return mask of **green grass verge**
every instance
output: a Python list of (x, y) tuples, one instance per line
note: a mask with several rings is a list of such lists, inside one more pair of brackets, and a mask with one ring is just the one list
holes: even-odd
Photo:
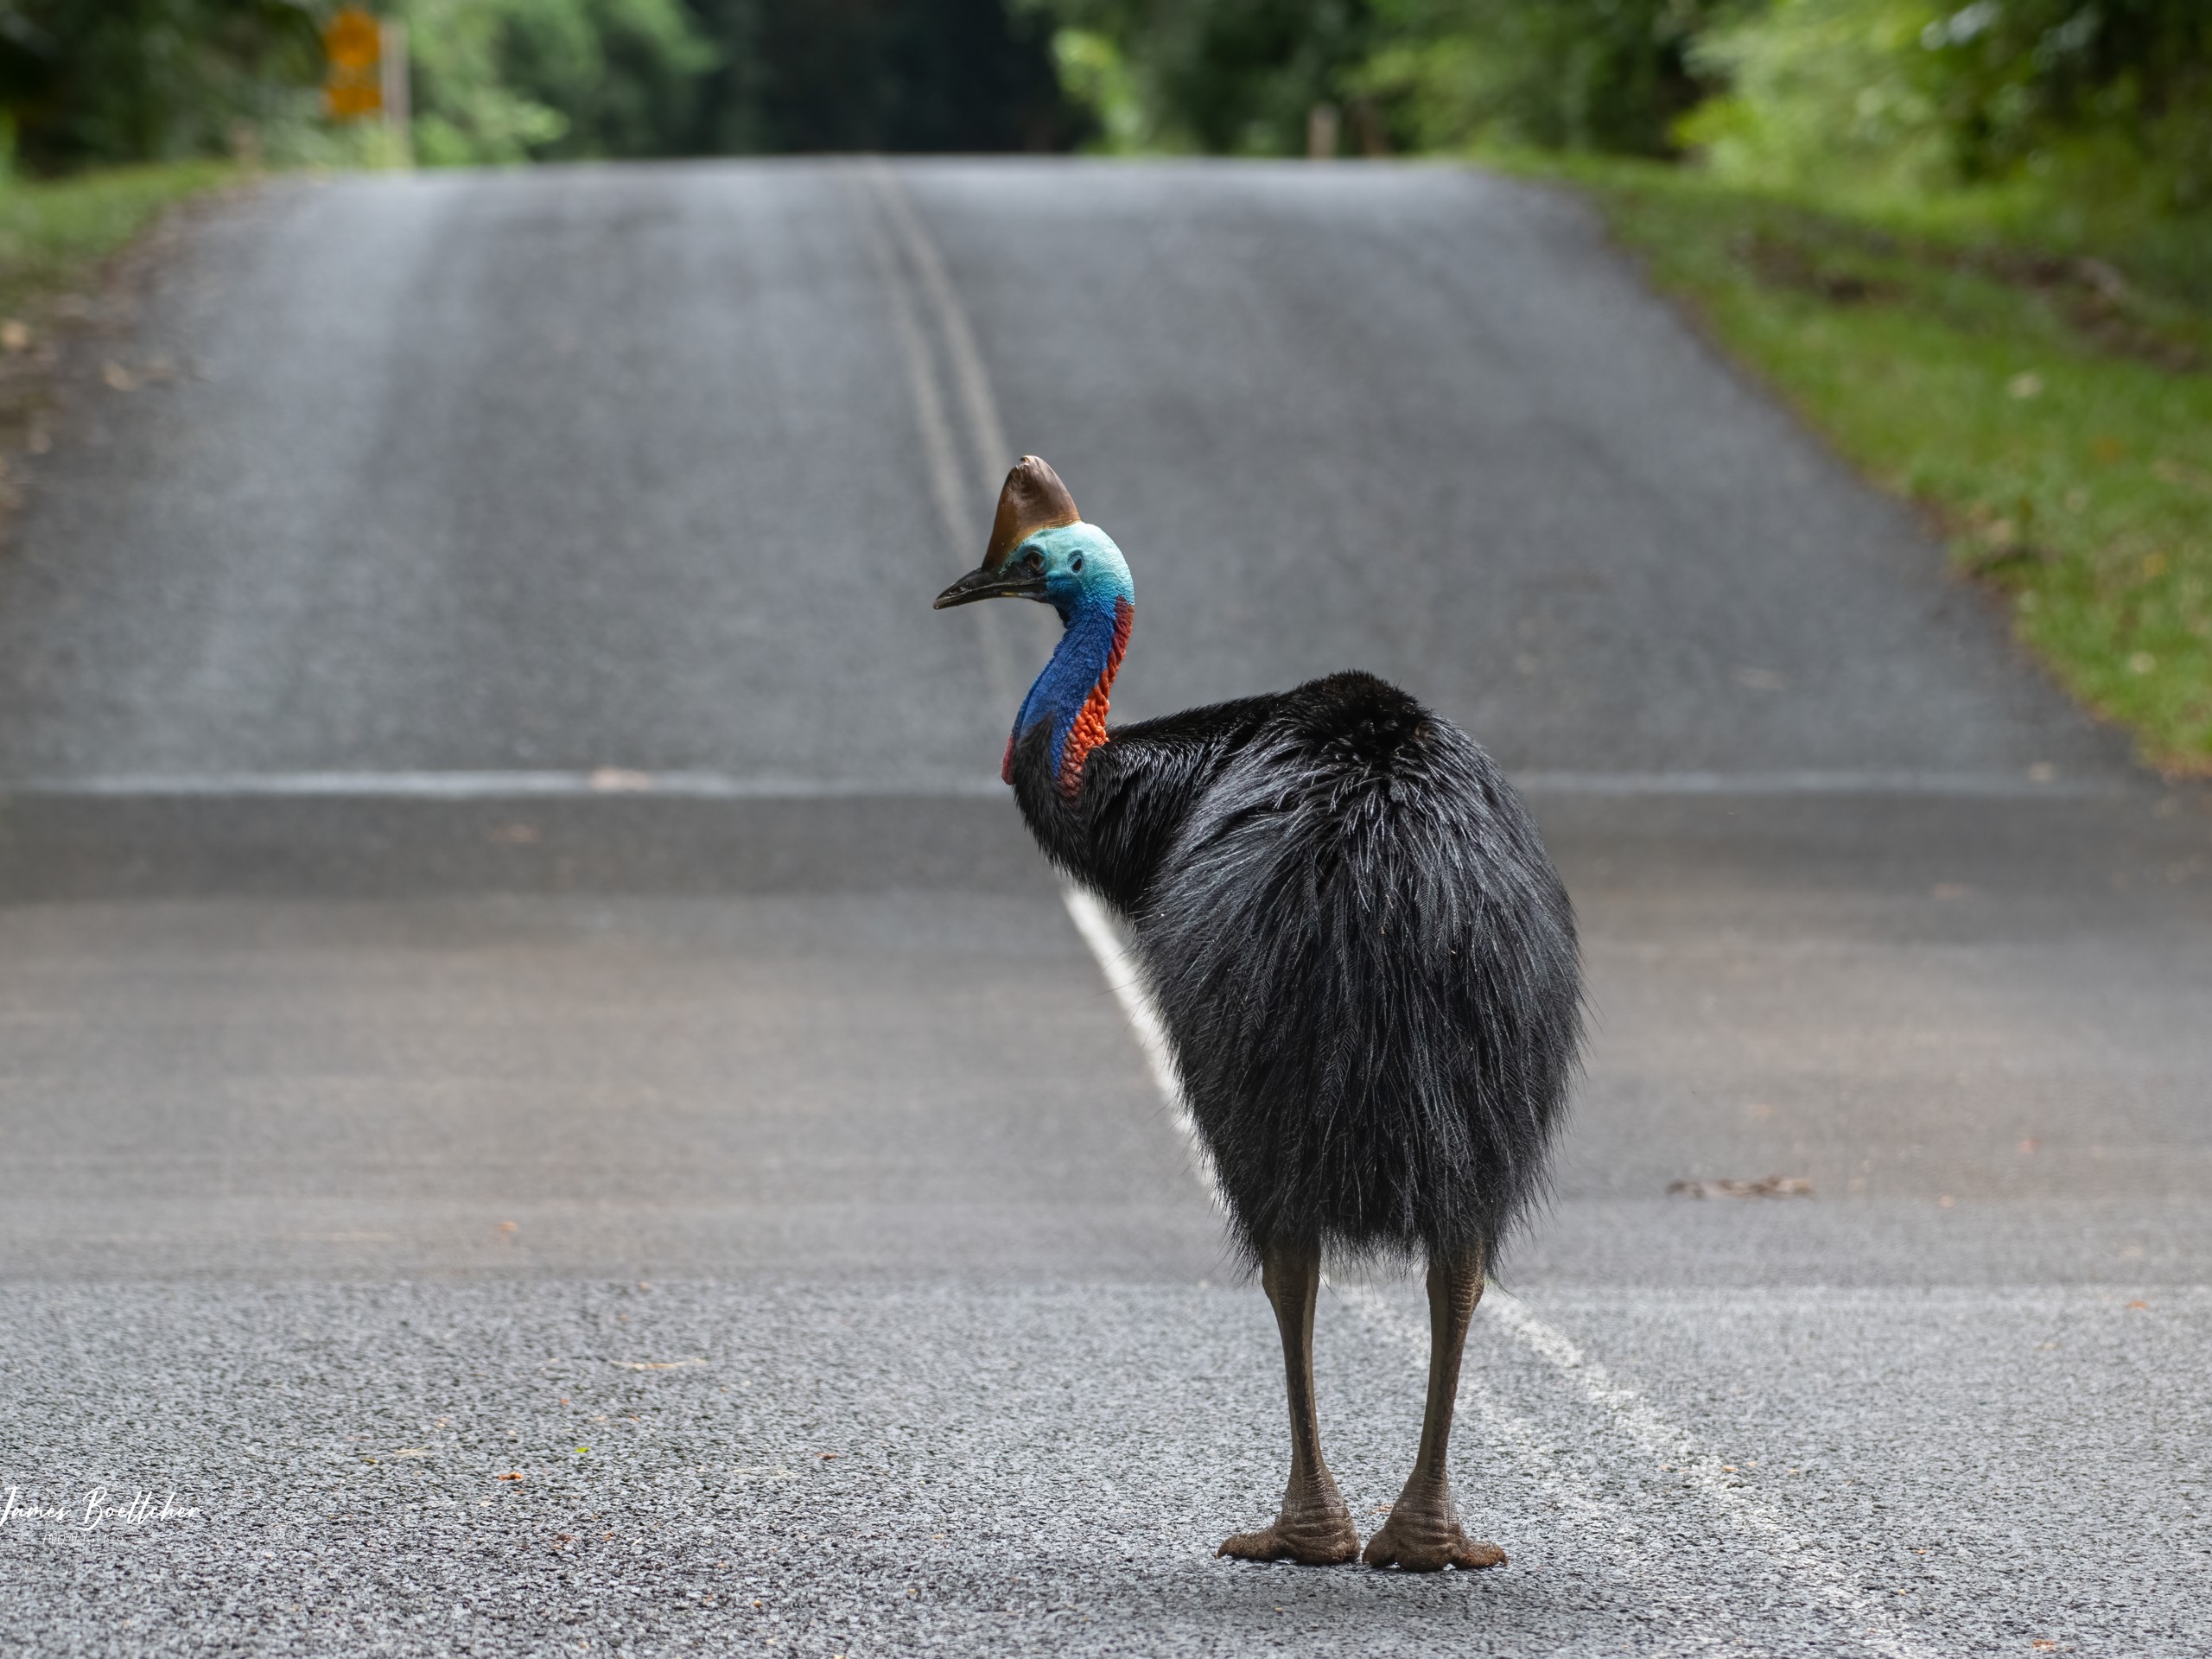
[(137, 235), (162, 209), (188, 196), (215, 188), (236, 175), (237, 168), (225, 162), (192, 162), (107, 170), (51, 182), (0, 179), (0, 315), (20, 319), (53, 297), (81, 286), (98, 265)]
[(1943, 529), (1961, 566), (2010, 598), (2018, 632), (2089, 707), (2133, 729), (2145, 760), (2170, 772), (2212, 772), (2212, 308), (2182, 286), (2152, 288), (2164, 259), (2130, 265), (2126, 247), (2104, 258), (2024, 243), (2015, 226), (1925, 205), (1847, 209), (1728, 186), (1693, 172), (1650, 164), (1552, 161), (1516, 166), (1577, 184), (1597, 201), (1619, 241), (1644, 260), (1656, 285), (1688, 302), (1710, 329), (1877, 483), (1920, 505)]

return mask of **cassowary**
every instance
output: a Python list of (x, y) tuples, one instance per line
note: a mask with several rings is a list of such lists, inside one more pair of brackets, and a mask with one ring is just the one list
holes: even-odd
[(1385, 1524), (1365, 1546), (1367, 1562), (1416, 1570), (1495, 1566), (1504, 1553), (1464, 1533), (1447, 1480), (1447, 1444), (1465, 1334), (1497, 1243), (1536, 1192), (1577, 1060), (1581, 1010), (1577, 941), (1569, 899), (1522, 804), (1483, 748), (1402, 691), (1365, 673), (1343, 672), (1295, 688), (1109, 729), (1109, 696), (1130, 635), (1135, 591), (1116, 543), (1081, 517), (1053, 469), (1030, 455), (1008, 474), (983, 563), (937, 596), (938, 609), (999, 596), (1049, 602), (1065, 626), (1058, 647), (1022, 702), (1001, 766), (1028, 825), (1051, 861), (1125, 918), (1240, 1246), (1258, 1265), (1284, 1344), (1292, 1436), (1289, 1483), (1274, 1524), (1225, 1541), (1223, 1555), (1327, 1565), (1361, 1555), (1360, 1538), (1319, 1447), (1310, 1351), (1323, 1255), (1425, 1257), (1432, 1326), (1426, 1414), (1415, 1465)]

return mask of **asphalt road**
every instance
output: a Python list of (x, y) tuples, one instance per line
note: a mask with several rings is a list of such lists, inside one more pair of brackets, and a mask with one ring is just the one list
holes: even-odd
[[(2044, 682), (1908, 517), (1861, 488), (1641, 288), (1570, 202), (1444, 168), (812, 162), (285, 181), (201, 216), (77, 350), (0, 572), (0, 1630), (35, 1654), (1303, 1652), (2201, 1655), (2212, 1649), (2212, 806), (2151, 781)], [(1354, 664), (1391, 675), (1477, 732), (1529, 788), (1585, 918), (1597, 1032), (1554, 1204), (1514, 1251), (1472, 1336), (1458, 1458), (1461, 1503), (1510, 1564), (1434, 1579), (1223, 1563), (1211, 1546), (1270, 1512), (1286, 1459), (1273, 1325), (1233, 1263), (1122, 1004), (995, 781), (1013, 701), (1050, 639), (1041, 613), (931, 614), (927, 597), (975, 556), (997, 474), (1017, 449), (1046, 454), (1132, 557), (1141, 617), (1116, 703), (1133, 716)], [(1416, 1290), (1348, 1274), (1324, 1294), (1319, 1353), (1325, 1440), (1357, 1513), (1388, 1503), (1413, 1452), (1423, 1364)], [(1805, 1177), (1809, 1198), (1688, 1198), (1672, 1182)]]

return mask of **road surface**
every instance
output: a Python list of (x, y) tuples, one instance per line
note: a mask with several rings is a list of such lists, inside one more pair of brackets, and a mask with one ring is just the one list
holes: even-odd
[[(2204, 1654), (2212, 1645), (2212, 813), (2202, 791), (2160, 787), (2049, 686), (1906, 513), (1869, 493), (1642, 288), (1570, 200), (1452, 168), (849, 161), (282, 181), (197, 219), (128, 310), (79, 347), (0, 576), (0, 1605), (15, 1648), (48, 1654), (797, 1653)], [(1141, 605), (1116, 709), (1134, 717), (1355, 664), (1393, 677), (1482, 737), (1525, 786), (1580, 905), (1595, 1036), (1554, 1201), (1504, 1263), (1472, 1335), (1456, 1465), (1463, 1509), (1511, 1561), (1480, 1576), (1247, 1567), (1210, 1551), (1272, 1511), (1287, 1459), (1273, 1325), (1232, 1259), (1114, 980), (1113, 940), (1067, 906), (995, 779), (1014, 699), (1051, 641), (1041, 612), (929, 613), (928, 597), (977, 555), (998, 474), (1019, 450), (1046, 454), (1131, 556)], [(1347, 1272), (1324, 1294), (1319, 1358), (1326, 1448), (1369, 1526), (1412, 1456), (1424, 1363), (1417, 1287)], [(1693, 1199), (1670, 1185), (1802, 1177), (1811, 1198)]]

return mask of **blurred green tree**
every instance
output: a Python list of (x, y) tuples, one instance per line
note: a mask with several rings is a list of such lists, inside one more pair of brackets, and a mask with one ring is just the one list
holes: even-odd
[(1673, 124), (1706, 90), (1689, 60), (1690, 42), (1711, 18), (1748, 0), (1028, 0), (1052, 13), (1065, 28), (1057, 52), (1071, 92), (1090, 101), (1107, 130), (1133, 124), (1154, 147), (1282, 154), (1306, 150), (1315, 105), (1342, 108), (1342, 144), (1356, 149), (1447, 149), (1484, 140), (1555, 148), (1667, 154)]
[[(1316, 105), (1337, 106), (1358, 96), (1351, 79), (1370, 49), (1376, 21), (1376, 0), (1030, 0), (1068, 30), (1057, 54), (1076, 91), (1092, 99), (1096, 122), (1110, 130), (1128, 118), (1101, 96), (1110, 77), (1120, 77), (1135, 103), (1136, 131), (1147, 146), (1259, 155), (1302, 154), (1308, 146), (1310, 114)], [(1353, 141), (1363, 136), (1355, 116)]]
[(1084, 130), (1081, 108), (1064, 96), (1050, 51), (1050, 23), (1026, 8), (1011, 11), (1004, 0), (689, 0), (695, 16), (721, 51), (721, 66), (707, 82), (692, 148), (708, 153), (794, 152), (843, 150), (962, 152), (1065, 149)]
[[(1061, 94), (1046, 19), (1001, 0), (365, 0), (370, 8), (409, 22), (417, 155), (433, 163), (828, 149), (986, 150), (1066, 149), (1084, 130), (1081, 107)], [(359, 159), (340, 139), (316, 136), (321, 24), (341, 0), (0, 0), (0, 138), (13, 131), (25, 161), (40, 169), (264, 148), (282, 158)]]
[(1678, 130), (1725, 173), (1788, 183), (1847, 183), (1923, 191), (1948, 185), (2040, 180), (2078, 196), (2127, 195), (2134, 207), (2190, 212), (2212, 206), (2212, 4), (2197, 0), (1981, 0), (1959, 7), (1923, 0), (1776, 0), (1712, 30), (1693, 48), (1694, 63), (1730, 92), (1693, 114)]
[(431, 163), (654, 156), (685, 153), (696, 127), (702, 82), (720, 56), (680, 0), (407, 0), (401, 11), (410, 23), (417, 151)]
[(318, 9), (304, 0), (0, 0), (0, 105), (18, 156), (34, 168), (51, 171), (96, 162), (149, 161), (221, 151), (233, 142), (233, 128), (296, 114), (308, 106), (321, 67)]
[(2068, 160), (2107, 172), (2110, 156), (2088, 153), (2115, 149), (2148, 164), (2174, 207), (2212, 207), (2212, 3), (2195, 0), (1978, 0), (1924, 24), (1918, 44), (1938, 65), (1939, 94), (1958, 169), (1968, 181), (2001, 177), (2024, 167), (2039, 169)]
[(1360, 77), (1401, 143), (1417, 149), (1454, 149), (1481, 141), (1552, 149), (1662, 156), (1674, 152), (1673, 126), (1712, 86), (1693, 61), (1693, 42), (1716, 17), (1744, 10), (1743, 0), (1379, 0), (1376, 47)]

